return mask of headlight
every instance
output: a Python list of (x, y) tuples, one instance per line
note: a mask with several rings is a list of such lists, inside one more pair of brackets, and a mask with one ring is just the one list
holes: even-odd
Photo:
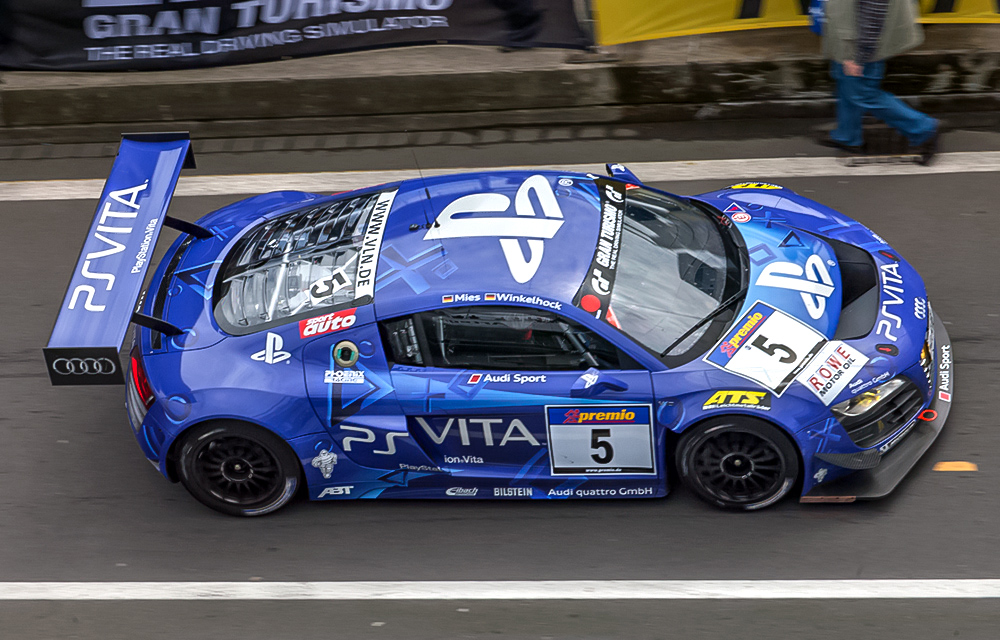
[(861, 393), (854, 397), (832, 406), (830, 411), (847, 427), (849, 423), (871, 411), (895, 393), (906, 382), (901, 378), (895, 378), (868, 391)]

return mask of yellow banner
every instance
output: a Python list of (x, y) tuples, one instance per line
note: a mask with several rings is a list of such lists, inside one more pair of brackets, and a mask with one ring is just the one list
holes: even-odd
[[(596, 16), (598, 45), (609, 45), (668, 37), (714, 32), (807, 25), (809, 0), (592, 0)], [(1000, 0), (920, 0), (923, 23), (1000, 23)]]

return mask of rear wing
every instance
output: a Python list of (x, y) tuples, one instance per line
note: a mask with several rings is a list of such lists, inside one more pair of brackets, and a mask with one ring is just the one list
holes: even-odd
[(105, 186), (44, 354), (52, 385), (122, 384), (124, 380), (118, 353), (131, 321), (170, 328), (167, 324), (143, 316), (133, 315), (161, 228), (165, 223), (197, 236), (210, 235), (199, 226), (169, 218), (166, 213), (182, 168), (194, 168), (194, 157), (188, 133), (125, 134)]

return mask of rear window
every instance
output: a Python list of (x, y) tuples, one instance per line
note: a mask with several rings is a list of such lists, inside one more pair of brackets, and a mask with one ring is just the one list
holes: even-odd
[(298, 210), (264, 223), (241, 240), (227, 258), (216, 285), (215, 315), (220, 326), (226, 331), (237, 335), (250, 333), (300, 318), (314, 315), (319, 310), (327, 311), (370, 303), (374, 285), (378, 246), (395, 190), (372, 193)]

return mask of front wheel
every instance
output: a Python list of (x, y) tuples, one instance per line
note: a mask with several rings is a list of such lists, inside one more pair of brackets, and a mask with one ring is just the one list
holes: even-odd
[(748, 510), (760, 509), (775, 503), (788, 494), (797, 481), (800, 467), (797, 451), (786, 435), (777, 428), (766, 422), (743, 416), (723, 416), (694, 427), (684, 434), (676, 450), (676, 463), (682, 480), (686, 486), (706, 501), (722, 508)]
[(298, 460), (288, 445), (274, 434), (259, 427), (237, 422), (221, 422), (196, 427), (186, 435), (179, 452), (178, 469), (181, 482), (194, 497), (208, 507), (229, 515), (244, 516), (257, 516), (273, 512), (288, 503), (297, 491), (301, 474)]

